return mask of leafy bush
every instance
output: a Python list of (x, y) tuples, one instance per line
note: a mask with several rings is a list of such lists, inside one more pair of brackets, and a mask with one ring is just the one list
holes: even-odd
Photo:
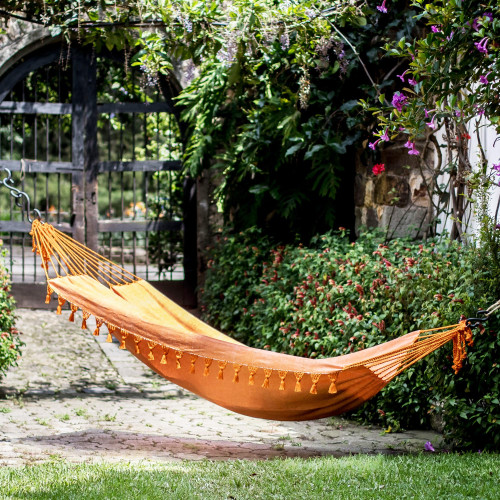
[[(313, 240), (310, 246), (272, 246), (267, 239), (259, 239), (259, 231), (254, 229), (237, 235), (223, 237), (212, 251), (205, 286), (202, 292), (204, 316), (210, 322), (248, 345), (299, 356), (318, 357), (335, 356), (356, 351), (382, 343), (417, 329), (428, 329), (457, 323), (462, 315), (474, 315), (476, 309), (494, 301), (481, 286), (481, 271), (474, 248), (461, 248), (457, 243), (431, 241), (417, 243), (404, 240), (394, 240), (387, 244), (374, 232), (363, 233), (355, 243), (351, 243), (344, 232), (326, 234)], [(483, 333), (475, 332), (475, 342), (461, 371), (456, 377), (452, 370), (451, 345), (444, 347), (409, 369), (392, 382), (376, 397), (361, 407), (353, 416), (364, 421), (382, 424), (395, 430), (405, 427), (430, 427), (431, 419), (442, 418), (447, 438), (460, 446), (500, 447), (500, 417), (499, 413), (500, 371), (497, 363), (500, 346), (497, 320)]]
[(6, 254), (2, 249), (2, 240), (0, 240), (0, 380), (5, 373), (8, 367), (17, 365), (17, 361), (21, 353), (20, 349), (23, 344), (20, 339), (17, 331), (14, 326), (14, 312), (15, 303), (13, 298), (10, 294), (10, 287), (9, 276), (3, 264), (3, 258)]

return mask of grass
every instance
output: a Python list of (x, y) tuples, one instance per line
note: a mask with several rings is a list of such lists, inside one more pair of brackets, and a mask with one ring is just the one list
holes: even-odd
[(500, 456), (495, 454), (476, 454), (427, 454), (399, 456), (370, 456), (362, 455), (339, 458), (327, 457), (311, 459), (280, 459), (265, 461), (230, 461), (174, 462), (130, 464), (86, 464), (76, 465), (58, 460), (39, 465), (20, 468), (0, 467), (0, 489), (3, 498), (54, 499), (204, 499), (359, 499), (443, 498), (448, 499), (474, 498), (495, 499), (500, 497)]

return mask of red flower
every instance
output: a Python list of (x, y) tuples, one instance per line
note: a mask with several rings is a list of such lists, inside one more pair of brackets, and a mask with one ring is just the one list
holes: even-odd
[(372, 171), (373, 175), (377, 176), (378, 175), (385, 171), (385, 164), (375, 164), (372, 169)]

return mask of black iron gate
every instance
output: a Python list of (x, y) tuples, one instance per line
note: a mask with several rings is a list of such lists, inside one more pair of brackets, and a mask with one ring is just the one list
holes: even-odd
[[(0, 80), (0, 166), (7, 166), (13, 173), (17, 186), (28, 194), (45, 219), (93, 249), (116, 261), (135, 274), (152, 282), (176, 300), (187, 306), (194, 305), (196, 278), (196, 207), (194, 183), (181, 175), (182, 140), (168, 88), (134, 68), (127, 67), (126, 61), (121, 54), (97, 55), (89, 49), (74, 46), (69, 53), (55, 45), (25, 58)], [(0, 235), (8, 252), (7, 261), (12, 278), (14, 295), (21, 305), (39, 305), (44, 293), (42, 284), (44, 276), (36, 257), (31, 251), (28, 223), (6, 191), (0, 194)]]

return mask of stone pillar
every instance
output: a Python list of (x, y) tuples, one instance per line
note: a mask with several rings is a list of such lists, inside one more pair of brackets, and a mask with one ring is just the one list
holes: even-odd
[[(409, 236), (415, 238), (425, 237), (432, 217), (432, 203), (426, 186), (432, 181), (434, 152), (429, 146), (421, 156), (408, 155), (408, 149), (404, 147), (404, 141), (397, 141), (380, 150), (380, 161), (376, 162), (363, 163), (359, 158), (356, 163), (355, 200), (356, 232), (363, 226), (370, 228), (378, 227), (386, 231), (388, 238)], [(384, 163), (385, 171), (377, 176), (373, 174), (372, 169), (375, 163)], [(417, 143), (417, 149), (424, 151), (423, 143)]]

